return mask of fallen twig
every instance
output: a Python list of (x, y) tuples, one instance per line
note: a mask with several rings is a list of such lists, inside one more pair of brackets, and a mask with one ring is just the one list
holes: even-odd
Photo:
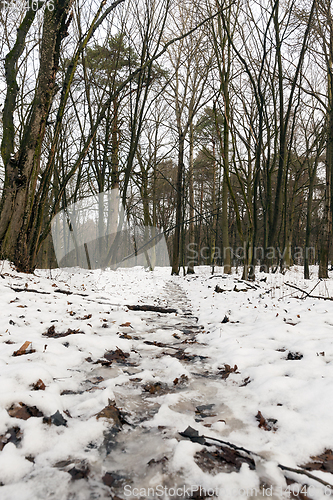
[[(253, 451), (238, 446), (226, 441), (211, 437), (203, 435), (199, 435), (199, 432), (189, 426), (184, 432), (178, 433), (183, 437), (188, 438), (192, 441), (200, 444), (207, 445), (206, 440), (211, 440), (228, 446), (233, 449), (237, 450), (242, 451), (250, 455), (254, 455), (266, 461), (268, 461), (266, 458)], [(305, 470), (301, 469), (296, 469), (285, 466), (281, 464), (278, 464), (278, 467), (282, 470), (305, 475), (310, 478), (333, 490), (333, 485), (317, 477)]]
[(294, 285), (287, 283), (284, 284), (299, 291), (304, 294), (305, 294), (305, 297), (302, 297), (301, 300), (308, 297), (311, 298), (326, 300), (333, 301), (333, 297), (328, 297), (313, 295), (311, 295), (311, 292), (307, 292), (304, 290)]
[[(50, 295), (52, 293), (51, 292), (44, 291), (28, 288), (19, 288), (10, 286), (11, 289), (16, 292), (29, 292), (41, 294), (46, 294)], [(57, 290), (53, 290), (53, 293), (59, 293), (67, 295), (76, 295), (84, 297), (88, 297), (89, 296), (88, 294), (76, 293), (67, 290), (55, 289)]]
[(325, 481), (302, 469), (296, 469), (281, 465), (282, 464), (278, 464), (278, 467), (282, 470), (288, 471), (293, 473), (306, 475), (308, 477), (324, 485), (333, 489), (333, 485)]
[(178, 309), (159, 307), (161, 306), (143, 305), (126, 305), (126, 306), (129, 310), (138, 311), (149, 311), (163, 313), (176, 313)]
[(50, 292), (41, 291), (33, 289), (26, 288), (22, 288), (10, 287), (13, 291), (18, 292), (30, 292), (42, 294), (50, 294)]

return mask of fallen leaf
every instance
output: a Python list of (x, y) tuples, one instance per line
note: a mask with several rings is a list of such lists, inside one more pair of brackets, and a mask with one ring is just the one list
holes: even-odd
[[(103, 483), (107, 486), (112, 487), (116, 487), (123, 486), (127, 483), (126, 478), (114, 472), (106, 472), (104, 476), (102, 478)], [(112, 499), (115, 500), (123, 500), (116, 495), (112, 495)]]
[(165, 389), (160, 382), (156, 382), (154, 383), (148, 383), (143, 386), (143, 388), (145, 392), (149, 392), (151, 394), (159, 393), (164, 389)]
[(297, 352), (293, 353), (294, 352), (289, 352), (286, 359), (289, 360), (300, 360), (304, 357), (303, 356), (301, 353)]
[(205, 472), (228, 472), (239, 471), (244, 463), (248, 465), (251, 470), (255, 470), (255, 463), (253, 459), (248, 456), (245, 456), (238, 451), (225, 446), (219, 446), (219, 448), (214, 451), (205, 449), (196, 453), (194, 459), (197, 465)]
[(102, 478), (103, 483), (107, 486), (111, 487), (112, 485), (115, 481), (115, 479), (112, 473), (107, 472)]
[(313, 462), (310, 462), (306, 464), (301, 466), (302, 468), (307, 470), (310, 471), (319, 470), (321, 471), (333, 473), (333, 453), (331, 449), (327, 449), (320, 455), (316, 456), (312, 456), (310, 457)]
[(129, 322), (128, 322), (121, 324), (120, 327), (131, 327), (131, 323)]
[(194, 360), (196, 357), (202, 359), (206, 359), (206, 357), (202, 356), (197, 356), (185, 353), (184, 350), (180, 349), (179, 350), (172, 352), (167, 352), (169, 353), (163, 352), (162, 354), (164, 355), (168, 355), (172, 357), (175, 357), (176, 359), (190, 362)]
[(46, 386), (45, 385), (41, 379), (39, 379), (33, 386), (33, 390), (45, 390)]
[(222, 379), (227, 379), (231, 373), (240, 373), (238, 372), (237, 372), (238, 366), (236, 365), (234, 365), (233, 369), (230, 365), (226, 364), (225, 364), (223, 369), (219, 368), (221, 370), (218, 375), (222, 375)]
[(117, 332), (119, 336), (119, 338), (124, 339), (131, 340), (133, 337), (130, 335), (126, 333), (124, 333), (120, 335), (120, 334), (121, 333)]
[(14, 418), (18, 418), (21, 419), (26, 420), (32, 417), (43, 417), (43, 413), (35, 406), (30, 407), (25, 404), (21, 402), (17, 404), (14, 404), (7, 410), (9, 415)]
[(184, 374), (183, 373), (179, 379), (178, 377), (174, 379), (173, 384), (176, 385), (182, 385), (186, 383), (187, 381), (188, 383), (188, 377)]
[(36, 352), (35, 350), (31, 348), (32, 343), (30, 341), (26, 341), (17, 351), (14, 351), (13, 356), (19, 356)]
[(265, 419), (261, 413), (262, 412), (258, 411), (256, 418), (259, 423), (257, 427), (262, 428), (267, 431), (271, 431), (271, 430), (275, 431), (278, 429), (273, 425), (277, 423), (277, 420), (275, 419)]
[(246, 377), (243, 381), (243, 382), (240, 386), (240, 387), (244, 387), (248, 385), (251, 381), (250, 377)]
[(80, 320), (87, 320), (91, 318), (92, 316), (92, 314), (88, 314), (84, 316), (85, 317), (79, 318), (79, 317), (75, 319)]
[(68, 336), (74, 334), (84, 333), (85, 332), (78, 330), (80, 329), (73, 330), (69, 328), (68, 329), (66, 332), (61, 333), (57, 333), (55, 330), (55, 326), (53, 324), (52, 326), (48, 328), (48, 330), (44, 333), (41, 335), (51, 338), (60, 338)]
[(114, 401), (109, 400), (109, 404), (99, 412), (96, 416), (97, 419), (101, 418), (105, 418), (108, 420), (113, 420), (115, 427), (120, 428), (122, 427), (125, 422), (126, 424), (126, 422), (122, 413), (116, 406)]
[(109, 361), (123, 362), (130, 356), (129, 353), (125, 353), (120, 349), (117, 347), (118, 348), (114, 351), (108, 351), (104, 354), (104, 358)]
[(88, 465), (84, 464), (80, 467), (77, 467), (75, 466), (67, 472), (71, 475), (72, 479), (72, 480), (76, 480), (83, 479), (87, 478), (90, 472)]

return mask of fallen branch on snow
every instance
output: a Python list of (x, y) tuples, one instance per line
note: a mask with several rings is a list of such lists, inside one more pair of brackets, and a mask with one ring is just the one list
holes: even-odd
[(330, 488), (333, 489), (333, 485), (317, 477), (305, 470), (301, 469), (296, 469), (281, 465), (282, 464), (278, 464), (278, 467), (282, 470), (288, 471), (293, 473), (306, 475), (308, 477), (316, 481), (317, 481), (325, 486)]
[[(209, 445), (209, 443), (206, 443), (206, 440), (214, 441), (228, 446), (233, 449), (247, 453), (247, 454), (256, 456), (266, 461), (266, 458), (257, 453), (238, 446), (232, 443), (215, 438), (203, 435), (199, 435), (199, 432), (191, 427), (189, 427), (183, 432), (178, 432), (181, 436), (189, 439), (194, 442), (204, 445)], [(281, 464), (278, 464), (278, 467), (282, 470), (304, 475), (312, 479), (333, 490), (333, 485), (317, 477), (305, 470), (301, 469), (296, 469), (285, 466)]]
[(126, 306), (129, 310), (138, 311), (147, 311), (163, 313), (177, 313), (178, 309), (159, 307), (161, 306), (143, 305), (126, 305)]
[(310, 291), (309, 293), (302, 289), (294, 285), (287, 283), (284, 284), (286, 285), (297, 290), (301, 292), (306, 295), (302, 299), (307, 297), (312, 298), (326, 300), (333, 301), (333, 297), (328, 297), (313, 295), (312, 296)]

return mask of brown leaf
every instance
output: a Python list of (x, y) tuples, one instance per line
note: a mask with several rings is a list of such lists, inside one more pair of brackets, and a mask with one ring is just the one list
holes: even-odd
[(33, 390), (45, 390), (46, 386), (45, 385), (41, 379), (39, 379), (33, 386)]
[[(106, 472), (104, 476), (102, 478), (103, 483), (107, 486), (115, 488), (119, 488), (120, 486), (124, 486), (125, 483), (126, 485), (126, 480), (121, 476), (118, 474), (114, 472)], [(115, 500), (122, 500), (121, 498), (113, 494), (112, 495), (112, 499)]]
[(132, 336), (126, 333), (121, 334), (121, 336), (118, 332), (119, 336), (119, 338), (124, 339), (126, 339), (131, 340), (132, 338)]
[(14, 404), (7, 410), (9, 415), (12, 417), (21, 419), (26, 420), (32, 417), (43, 417), (43, 413), (35, 406), (30, 407), (25, 404), (21, 402), (17, 404)]
[(218, 373), (221, 375), (222, 375), (222, 379), (227, 379), (231, 373), (240, 373), (238, 372), (237, 372), (238, 366), (236, 365), (234, 365), (233, 369), (230, 365), (226, 364), (225, 363), (224, 367), (221, 372)]
[(278, 429), (273, 425), (278, 421), (275, 419), (265, 419), (261, 413), (262, 412), (258, 411), (256, 418), (259, 423), (257, 427), (262, 428), (267, 431), (271, 431), (271, 430), (275, 431)]
[(19, 356), (27, 354), (30, 354), (37, 351), (31, 348), (32, 343), (30, 341), (26, 341), (17, 351), (14, 351), (13, 356)]
[(244, 387), (248, 385), (251, 381), (250, 377), (246, 377), (243, 381), (241, 385), (240, 386), (240, 387)]
[(148, 383), (143, 386), (143, 388), (145, 392), (150, 392), (148, 393), (153, 394), (161, 392), (163, 389), (162, 385), (160, 382), (157, 382), (153, 383)]
[(104, 358), (108, 360), (109, 361), (123, 362), (129, 357), (129, 353), (125, 353), (120, 349), (117, 347), (118, 348), (114, 351), (108, 351), (104, 354)]
[(121, 323), (120, 327), (130, 327), (131, 325), (131, 323), (129, 322), (127, 322), (122, 324)]
[(103, 483), (107, 486), (111, 487), (115, 480), (114, 475), (113, 477), (112, 473), (107, 472), (102, 478)]
[(239, 471), (243, 463), (247, 463), (251, 470), (255, 470), (255, 463), (253, 459), (244, 455), (238, 451), (225, 446), (222, 446), (214, 451), (209, 451), (206, 449), (196, 453), (194, 457), (196, 463), (203, 471), (219, 473), (217, 472), (226, 472)]
[(105, 418), (108, 420), (113, 420), (115, 426), (119, 428), (121, 428), (124, 423), (126, 423), (123, 416), (122, 412), (117, 408), (114, 401), (109, 400), (109, 404), (99, 412), (96, 416), (97, 419), (101, 418)]
[(323, 454), (317, 456), (313, 456), (310, 458), (314, 461), (301, 466), (302, 468), (310, 471), (317, 470), (321, 470), (321, 471), (333, 473), (333, 454), (332, 450), (328, 449), (326, 450), (325, 450)]
[(65, 337), (69, 335), (81, 333), (85, 333), (77, 329), (78, 330), (73, 330), (69, 328), (68, 328), (67, 332), (59, 333), (58, 334), (55, 330), (55, 326), (53, 324), (52, 326), (48, 328), (47, 332), (46, 332), (41, 335), (51, 338), (60, 338)]
[(174, 385), (185, 384), (187, 381), (188, 383), (188, 377), (184, 374), (183, 373), (179, 379), (178, 377), (174, 379), (173, 383)]
[[(179, 349), (179, 350), (172, 352), (171, 351), (167, 353), (165, 352), (161, 353), (164, 355), (168, 355), (172, 357), (175, 357), (176, 359), (190, 362), (194, 360), (197, 357), (194, 355), (185, 353), (183, 349)], [(201, 356), (197, 356), (201, 359), (205, 359), (205, 357)]]

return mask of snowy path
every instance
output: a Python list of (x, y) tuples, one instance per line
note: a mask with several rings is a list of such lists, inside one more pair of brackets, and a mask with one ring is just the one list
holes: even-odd
[[(0, 500), (83, 500), (113, 498), (180, 499), (216, 498), (227, 500), (268, 497), (277, 500), (288, 498), (323, 500), (331, 493), (314, 480), (278, 469), (278, 463), (294, 468), (310, 461), (310, 457), (333, 448), (332, 417), (333, 402), (323, 396), (330, 393), (333, 375), (332, 305), (323, 301), (290, 299), (290, 290), (271, 275), (265, 283), (247, 284), (234, 277), (210, 277), (207, 273), (191, 278), (171, 278), (167, 269), (148, 274), (141, 269), (123, 270), (109, 273), (56, 271), (51, 278), (45, 271), (30, 276), (17, 274), (7, 266), (2, 271), (0, 282), (2, 315), (0, 321)], [(180, 436), (189, 426), (203, 435), (235, 444), (236, 449), (213, 441)], [(160, 313), (129, 310), (127, 306), (144, 304), (176, 309), (176, 313)], [(300, 488), (304, 483), (310, 487), (308, 496), (290, 494), (290, 488)], [(328, 473), (321, 470), (312, 472), (324, 481), (332, 482)], [(303, 283), (297, 278), (293, 282), (312, 290), (313, 282)], [(27, 341), (32, 343), (20, 355), (14, 356)], [(317, 294), (325, 293), (326, 283), (317, 287)], [(225, 291), (215, 293), (215, 284)], [(264, 420), (258, 423), (259, 409)], [(255, 453), (246, 453), (241, 446)]]

